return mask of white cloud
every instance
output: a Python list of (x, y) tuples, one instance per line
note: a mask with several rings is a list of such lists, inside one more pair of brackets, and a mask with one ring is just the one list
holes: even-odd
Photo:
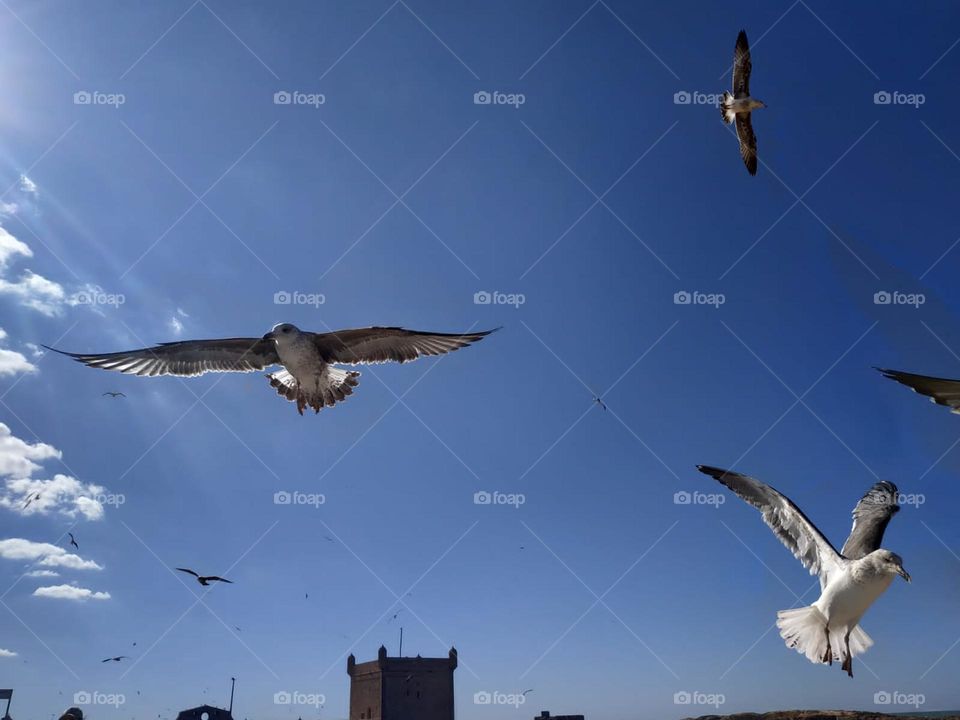
[(48, 570), (33, 570), (24, 574), (25, 577), (35, 578), (48, 577), (59, 577), (59, 573), (54, 571)]
[(32, 444), (14, 436), (8, 426), (0, 421), (0, 476), (28, 477), (34, 472), (42, 469), (38, 462), (61, 457), (61, 452), (52, 446), (44, 443), (39, 442)]
[(29, 246), (16, 238), (5, 229), (0, 226), (0, 269), (4, 268), (7, 264), (10, 258), (20, 255), (28, 258), (33, 257), (33, 253)]
[(59, 283), (50, 280), (28, 269), (23, 272), (19, 279), (12, 281), (5, 278), (0, 278), (0, 294), (6, 294), (15, 297), (21, 305), (37, 311), (49, 317), (53, 317), (62, 313), (62, 306), (66, 297), (65, 289)]
[(190, 317), (182, 308), (178, 307), (176, 310), (177, 314), (181, 316), (182, 317), (186, 318)]
[(0, 658), (5, 658), (16, 657), (17, 653), (8, 649), (0, 648)]
[(77, 601), (83, 601), (91, 599), (98, 600), (106, 600), (112, 598), (108, 592), (96, 592), (89, 589), (73, 585), (62, 584), (55, 586), (46, 586), (37, 588), (33, 593), (34, 596)]
[(22, 192), (36, 196), (38, 193), (38, 187), (34, 181), (24, 174), (20, 174), (20, 183), (19, 187)]
[[(20, 373), (30, 373), (37, 372), (38, 368), (34, 365), (22, 354), (12, 350), (0, 348), (0, 377)], [(0, 341), (5, 340), (8, 336), (5, 330), (0, 327)]]
[(35, 359), (41, 357), (45, 355), (45, 350), (39, 346), (33, 343), (27, 342), (29, 343), (25, 343), (25, 347), (29, 349), (32, 355)]
[(4, 484), (0, 491), (0, 507), (4, 507), (24, 516), (56, 513), (72, 518), (80, 516), (88, 520), (101, 520), (104, 515), (103, 499), (107, 492), (105, 487), (92, 483), (84, 483), (70, 475), (56, 474), (49, 478), (34, 478), (34, 474), (42, 469), (39, 463), (45, 460), (61, 458), (61, 452), (53, 446), (40, 442), (31, 444), (13, 435), (8, 426), (0, 422), (0, 478), (4, 478)]
[(78, 570), (102, 570), (102, 566), (91, 560), (86, 560), (56, 545), (31, 541), (21, 538), (9, 538), (0, 541), (0, 558), (17, 561), (34, 562), (45, 568), (57, 567)]
[(180, 335), (183, 330), (183, 324), (178, 318), (174, 316), (169, 320), (169, 326), (175, 335)]
[(32, 373), (37, 371), (37, 367), (30, 362), (25, 356), (18, 352), (0, 348), (0, 376), (14, 375), (18, 373)]

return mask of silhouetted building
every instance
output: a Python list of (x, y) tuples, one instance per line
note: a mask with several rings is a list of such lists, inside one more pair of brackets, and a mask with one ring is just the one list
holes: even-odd
[(231, 711), (207, 705), (202, 705), (195, 708), (181, 711), (178, 715), (176, 720), (233, 720)]
[(557, 716), (551, 715), (549, 711), (541, 711), (541, 714), (533, 720), (541, 720), (545, 719), (554, 720), (584, 720), (584, 715), (563, 715)]
[(347, 672), (351, 679), (349, 720), (454, 720), (454, 672), (458, 663), (457, 651), (452, 647), (447, 658), (427, 658), (387, 657), (386, 647), (380, 646), (377, 660), (358, 664), (352, 654), (348, 657)]

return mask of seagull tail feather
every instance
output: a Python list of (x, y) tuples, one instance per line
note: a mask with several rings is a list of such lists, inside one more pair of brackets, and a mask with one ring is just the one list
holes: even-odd
[(358, 384), (359, 372), (342, 370), (327, 365), (314, 380), (306, 385), (298, 383), (291, 373), (285, 370), (267, 375), (270, 385), (276, 389), (278, 394), (296, 403), (298, 412), (302, 415), (305, 408), (310, 407), (317, 413), (324, 407), (331, 407), (335, 404), (346, 399)]
[(729, 107), (733, 99), (733, 95), (726, 90), (723, 94), (722, 100), (719, 107), (724, 124), (731, 124), (735, 118), (735, 114)]
[[(782, 610), (777, 613), (777, 626), (787, 646), (802, 654), (813, 663), (826, 663), (828, 646), (826, 630), (827, 620), (817, 607), (812, 606)], [(857, 625), (850, 632), (849, 644), (851, 657), (864, 653), (874, 642), (865, 631)], [(845, 651), (845, 632), (841, 629), (831, 629), (829, 636), (829, 656), (833, 661), (842, 662)]]

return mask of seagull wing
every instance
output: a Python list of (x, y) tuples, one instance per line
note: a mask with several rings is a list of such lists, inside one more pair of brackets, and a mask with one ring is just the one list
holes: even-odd
[(394, 361), (401, 363), (414, 360), (422, 356), (443, 354), (457, 350), (480, 340), (494, 331), (458, 334), (452, 334), (412, 331), (397, 327), (371, 327), (367, 328), (343, 330), (329, 333), (314, 334), (314, 341), (323, 359), (327, 362), (350, 364), (367, 364)]
[(732, 87), (735, 98), (742, 98), (749, 97), (750, 93), (749, 88), (749, 83), (752, 66), (749, 45), (745, 31), (741, 30), (738, 35), (735, 48), (732, 81)]
[(176, 570), (190, 574), (194, 576), (195, 577), (199, 578), (199, 574), (194, 571), (190, 569), (185, 568), (181, 568), (177, 567)]
[(713, 467), (697, 465), (700, 471), (711, 476), (736, 493), (739, 497), (760, 510), (764, 521), (781, 541), (808, 570), (820, 578), (821, 588), (827, 584), (829, 575), (839, 569), (841, 558), (836, 550), (820, 531), (791, 500), (775, 489), (751, 477)]
[(207, 576), (202, 579), (207, 581), (211, 581), (224, 582), (229, 584), (233, 584), (232, 581), (216, 576)]
[(872, 486), (856, 505), (853, 511), (853, 525), (849, 536), (842, 549), (841, 554), (848, 559), (858, 559), (880, 548), (884, 532), (891, 518), (899, 511), (897, 487), (892, 482), (882, 481)]
[(960, 381), (926, 376), (881, 368), (875, 368), (886, 377), (909, 387), (916, 392), (930, 397), (933, 402), (950, 408), (953, 413), (960, 413)]
[(51, 348), (46, 348), (70, 357), (88, 366), (142, 376), (174, 375), (179, 376), (197, 376), (209, 372), (249, 372), (261, 370), (279, 362), (274, 342), (255, 338), (227, 338), (222, 339), (181, 341), (161, 344), (153, 347), (121, 352), (98, 354), (69, 353)]
[(756, 175), (758, 162), (756, 137), (752, 128), (751, 113), (740, 113), (736, 115), (736, 129), (742, 159), (748, 171), (752, 175)]

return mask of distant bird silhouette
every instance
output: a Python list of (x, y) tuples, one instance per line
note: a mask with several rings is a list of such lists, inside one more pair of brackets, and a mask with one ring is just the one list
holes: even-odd
[(233, 582), (217, 576), (202, 576), (190, 569), (186, 568), (178, 568), (176, 570), (187, 573), (194, 576), (202, 586), (207, 586), (209, 583), (214, 581), (219, 582), (223, 582), (233, 584)]
[(532, 687), (531, 689), (524, 690), (521, 694), (523, 696), (533, 691)]
[(72, 533), (68, 532), (68, 534), (70, 538), (70, 544), (79, 550), (79, 546), (75, 540), (75, 539)]
[(101, 661), (102, 663), (113, 662), (119, 662), (123, 660), (128, 658), (128, 656), (124, 656), (120, 655), (122, 656), (110, 657), (105, 659)]
[(332, 537), (328, 536), (324, 536), (324, 538), (330, 542), (336, 542)]
[(33, 502), (41, 497), (41, 492), (37, 491), (35, 494), (28, 496), (22, 508), (24, 510)]
[(594, 399), (595, 403), (599, 405), (602, 409), (606, 411), (607, 407), (600, 397), (596, 396)]
[(403, 612), (402, 608), (401, 610), (399, 610), (394, 614), (392, 616), (388, 621), (388, 623), (393, 621), (393, 620), (397, 619), (398, 615)]
[(103, 392), (102, 396), (110, 396), (111, 398), (122, 397), (127, 397), (123, 392), (115, 391)]

